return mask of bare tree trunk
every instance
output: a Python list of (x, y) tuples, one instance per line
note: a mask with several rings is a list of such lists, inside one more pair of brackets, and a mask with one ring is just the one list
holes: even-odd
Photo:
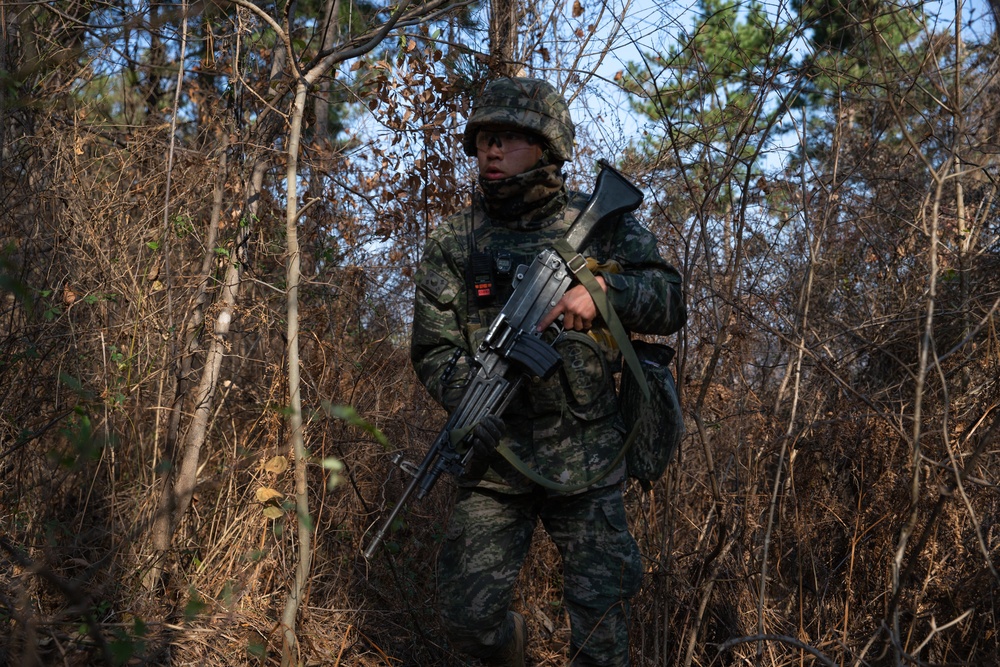
[(491, 74), (501, 77), (518, 75), (524, 65), (514, 60), (517, 50), (517, 31), (520, 14), (520, 10), (518, 0), (493, 0), (490, 4), (490, 54), (489, 67)]
[(301, 78), (297, 85), (289, 135), (286, 180), (287, 205), (286, 212), (286, 235), (288, 247), (287, 284), (287, 345), (290, 436), (290, 448), (294, 454), (295, 468), (295, 491), (299, 549), (295, 580), (287, 598), (282, 618), (284, 641), (282, 656), (282, 667), (298, 664), (296, 657), (295, 617), (311, 570), (311, 530), (306, 479), (307, 454), (304, 448), (301, 403), (298, 334), (299, 327), (298, 294), (300, 279), (300, 254), (297, 235), (298, 210), (297, 205), (297, 159), (308, 84)]
[[(245, 264), (242, 250), (247, 244), (253, 227), (249, 224), (240, 226), (234, 252), (224, 278), (219, 301), (221, 307), (217, 317), (201, 378), (195, 394), (195, 407), (186, 437), (182, 456), (173, 486), (168, 481), (164, 483), (152, 529), (152, 541), (154, 560), (144, 579), (144, 584), (150, 589), (160, 586), (166, 554), (170, 547), (174, 531), (190, 504), (197, 482), (197, 471), (201, 448), (205, 441), (214, 403), (214, 397), (226, 348), (229, 330)], [(264, 175), (269, 165), (268, 160), (261, 160), (255, 167), (251, 180), (246, 216), (249, 221), (255, 219)]]
[(989, 5), (994, 19), (994, 28), (993, 37), (994, 41), (998, 40), (998, 36), (1000, 36), (1000, 0), (988, 0)]
[[(286, 178), (287, 207), (286, 212), (286, 238), (288, 246), (287, 285), (287, 353), (288, 365), (290, 437), (289, 449), (293, 452), (298, 545), (299, 545), (295, 579), (288, 595), (282, 617), (283, 639), (282, 666), (297, 664), (296, 616), (306, 588), (311, 569), (311, 544), (312, 524), (310, 516), (306, 470), (308, 454), (305, 450), (303, 433), (300, 384), (298, 332), (299, 327), (298, 304), (298, 292), (301, 276), (301, 257), (298, 240), (298, 198), (297, 194), (298, 156), (303, 117), (309, 85), (306, 79), (299, 78), (291, 119)], [(314, 139), (317, 145), (330, 138), (328, 129), (330, 80), (323, 80), (314, 101)], [(333, 49), (339, 35), (339, 0), (327, 0), (325, 12), (322, 51), (327, 52)], [(314, 173), (309, 176), (313, 196), (319, 196), (323, 181), (319, 174)]]
[[(314, 136), (317, 142), (330, 138), (328, 130), (329, 126), (328, 121), (330, 105), (330, 97), (331, 79), (325, 79), (318, 84), (318, 93), (314, 99), (315, 124), (314, 129)], [(337, 42), (340, 34), (339, 25), (340, 0), (327, 0), (324, 15), (324, 28), (322, 40), (322, 51), (326, 52), (331, 50)]]
[(199, 346), (199, 331), (204, 321), (205, 306), (208, 300), (208, 288), (211, 277), (211, 271), (216, 258), (215, 248), (218, 238), (219, 223), (224, 200), (224, 192), (228, 168), (228, 132), (222, 132), (222, 142), (219, 149), (220, 155), (217, 180), (213, 194), (213, 201), (202, 264), (200, 268), (200, 282), (194, 298), (194, 303), (182, 332), (181, 357), (178, 361), (173, 404), (170, 413), (165, 446), (168, 456), (172, 456), (176, 449), (183, 402), (187, 392), (186, 382), (191, 370), (193, 357)]

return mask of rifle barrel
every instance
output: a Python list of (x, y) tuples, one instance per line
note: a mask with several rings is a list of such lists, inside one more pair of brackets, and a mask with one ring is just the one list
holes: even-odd
[(438, 437), (434, 444), (425, 456), (418, 469), (412, 477), (403, 493), (389, 514), (384, 520), (370, 543), (363, 551), (364, 558), (369, 559), (375, 552), (408, 500), (429, 470), (440, 449), (442, 439), (447, 436), (447, 431)]

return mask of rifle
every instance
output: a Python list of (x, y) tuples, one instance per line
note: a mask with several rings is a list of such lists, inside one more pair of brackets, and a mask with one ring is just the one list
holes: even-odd
[(372, 556), (414, 491), (419, 499), (426, 497), (442, 473), (461, 475), (474, 450), (467, 445), (474, 427), (487, 415), (501, 415), (526, 376), (550, 378), (560, 365), (561, 357), (551, 345), (542, 340), (536, 326), (560, 300), (587, 261), (578, 252), (584, 248), (593, 231), (605, 222), (637, 209), (643, 199), (642, 193), (604, 160), (599, 160), (601, 169), (592, 195), (563, 238), (560, 252), (555, 248), (547, 248), (537, 255), (530, 266), (520, 265), (515, 272), (512, 295), (490, 326), (484, 339), (474, 356), (476, 372), (467, 384), (462, 398), (418, 467), (405, 462), (399, 454), (392, 461), (413, 477), (363, 553), (365, 559)]

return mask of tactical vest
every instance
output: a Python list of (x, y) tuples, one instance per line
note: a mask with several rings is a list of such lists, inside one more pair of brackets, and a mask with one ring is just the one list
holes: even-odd
[[(597, 419), (617, 412), (625, 442), (620, 456), (607, 472), (624, 456), (629, 474), (646, 488), (663, 474), (684, 433), (683, 419), (669, 362), (674, 352), (669, 346), (629, 341), (625, 334), (623, 344), (634, 350), (633, 368), (640, 369), (639, 378), (631, 371), (622, 372), (620, 399), (615, 388), (614, 374), (622, 369), (618, 342), (604, 323), (585, 333), (564, 331), (555, 346), (564, 360), (563, 367), (552, 380), (534, 383), (531, 388), (531, 401), (520, 408), (543, 414), (548, 411), (568, 410), (581, 419)], [(574, 192), (561, 218), (542, 230), (528, 232), (500, 227), (485, 219), (471, 230), (472, 248), (466, 268), (470, 312), (467, 339), (474, 350), (478, 347), (486, 331), (512, 293), (512, 283), (519, 265), (528, 265), (539, 252), (554, 245), (564, 234), (586, 201), (586, 196)], [(524, 474), (537, 483), (556, 490), (568, 490), (561, 485), (537, 476), (511, 453), (501, 453)], [(610, 234), (604, 234), (604, 245), (600, 234), (583, 255), (594, 255), (598, 263), (607, 261), (610, 250)]]

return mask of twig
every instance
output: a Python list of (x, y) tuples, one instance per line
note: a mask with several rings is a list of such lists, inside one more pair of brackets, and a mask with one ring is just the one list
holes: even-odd
[(0, 535), (0, 548), (8, 553), (11, 558), (16, 564), (39, 577), (50, 584), (64, 596), (66, 600), (78, 607), (80, 615), (84, 618), (87, 633), (92, 637), (101, 653), (104, 663), (110, 666), (114, 664), (113, 657), (109, 646), (100, 630), (100, 625), (92, 613), (93, 605), (88, 596), (75, 585), (58, 576), (52, 569), (41, 563), (37, 563), (15, 545), (9, 542), (4, 536)]
[(828, 657), (817, 649), (797, 639), (786, 635), (764, 634), (755, 635), (731, 639), (720, 645), (716, 656), (717, 658), (724, 652), (738, 645), (747, 643), (772, 641), (791, 645), (810, 654), (823, 664), (829, 667), (836, 667), (836, 664)]
[(913, 651), (913, 655), (918, 655), (937, 633), (959, 623), (968, 617), (972, 613), (972, 609), (969, 609), (956, 618), (948, 622), (941, 626), (937, 625), (936, 620), (932, 615), (931, 620), (931, 629), (924, 641)]

